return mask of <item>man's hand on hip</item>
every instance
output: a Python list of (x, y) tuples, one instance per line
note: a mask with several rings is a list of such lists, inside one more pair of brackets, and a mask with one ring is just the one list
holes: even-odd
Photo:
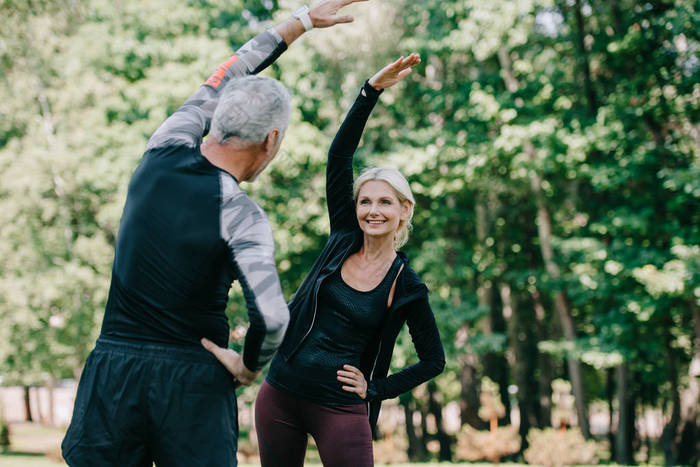
[(241, 385), (248, 386), (252, 384), (259, 375), (259, 372), (254, 372), (245, 367), (243, 360), (241, 355), (231, 349), (224, 348), (217, 346), (214, 342), (202, 337), (201, 342), (205, 349), (212, 353), (224, 366), (233, 376), (237, 387)]

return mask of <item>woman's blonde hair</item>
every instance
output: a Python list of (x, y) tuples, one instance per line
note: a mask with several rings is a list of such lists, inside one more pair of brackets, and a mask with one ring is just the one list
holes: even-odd
[(358, 195), (363, 184), (369, 181), (383, 181), (389, 184), (393, 189), (401, 205), (407, 200), (410, 204), (410, 210), (408, 218), (404, 221), (400, 221), (399, 227), (394, 240), (395, 248), (398, 249), (406, 243), (412, 226), (411, 221), (414, 211), (415, 201), (408, 182), (404, 176), (396, 169), (392, 167), (373, 167), (366, 168), (354, 182), (353, 189), (353, 197), (356, 204)]

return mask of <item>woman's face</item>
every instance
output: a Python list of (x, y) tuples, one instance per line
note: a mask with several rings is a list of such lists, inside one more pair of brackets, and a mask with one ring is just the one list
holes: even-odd
[(398, 230), (401, 221), (405, 221), (410, 213), (410, 205), (409, 201), (400, 202), (394, 190), (388, 183), (378, 180), (371, 180), (364, 183), (359, 189), (356, 205), (356, 213), (359, 225), (365, 235), (376, 236), (385, 236), (389, 235), (393, 238)]

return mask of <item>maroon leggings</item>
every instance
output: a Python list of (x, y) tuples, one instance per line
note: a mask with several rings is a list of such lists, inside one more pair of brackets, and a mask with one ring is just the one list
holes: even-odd
[(292, 467), (303, 466), (307, 443), (308, 434), (312, 435), (316, 443), (324, 467), (362, 467), (374, 465), (371, 432), (365, 403), (346, 406), (325, 406), (302, 399), (275, 388), (265, 381), (262, 385), (257, 396), (255, 405), (256, 425), (262, 467)]

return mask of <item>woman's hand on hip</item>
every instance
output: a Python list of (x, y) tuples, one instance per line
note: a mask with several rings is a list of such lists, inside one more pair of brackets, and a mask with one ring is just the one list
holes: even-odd
[(402, 57), (384, 67), (369, 79), (369, 83), (374, 89), (379, 90), (390, 87), (396, 84), (409, 74), (411, 73), (412, 67), (418, 65), (421, 61), (420, 57), (417, 53), (413, 53), (406, 57)]
[(344, 384), (341, 388), (345, 391), (357, 394), (362, 400), (366, 399), (367, 393), (367, 382), (362, 372), (357, 368), (351, 365), (345, 364), (342, 370), (337, 370), (337, 380)]
[(234, 377), (234, 383), (236, 387), (243, 385), (248, 386), (252, 384), (259, 374), (246, 368), (243, 362), (242, 356), (233, 350), (220, 347), (206, 338), (202, 338), (201, 343), (205, 349), (212, 353), (219, 361)]

